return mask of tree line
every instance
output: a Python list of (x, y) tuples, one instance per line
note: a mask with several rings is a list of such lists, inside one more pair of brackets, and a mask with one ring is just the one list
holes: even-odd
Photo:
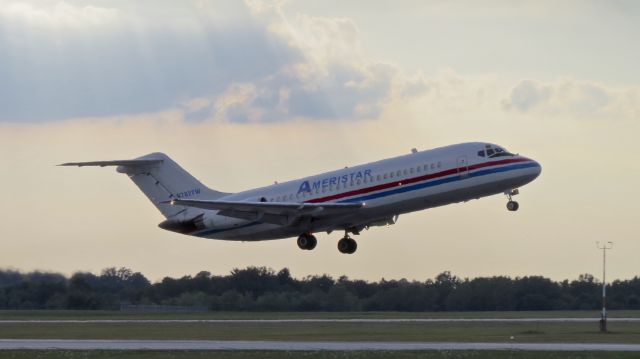
[[(554, 281), (541, 276), (460, 278), (446, 271), (426, 281), (406, 280), (382, 280), (375, 282), (351, 279), (345, 276), (335, 279), (327, 275), (308, 276), (300, 279), (293, 278), (287, 268), (277, 271), (263, 267), (250, 267), (243, 269), (235, 269), (226, 275), (216, 275), (203, 271), (195, 275), (178, 278), (167, 277), (153, 284), (142, 274), (126, 268), (106, 268), (98, 275), (86, 272), (78, 272), (68, 277), (61, 274), (37, 271), (26, 273), (10, 270), (0, 270), (0, 309), (118, 309), (121, 304), (203, 306), (214, 311), (466, 311), (557, 310), (598, 310), (601, 306), (601, 284), (590, 274), (581, 275), (575, 280)], [(615, 280), (607, 287), (608, 309), (640, 309), (640, 276), (629, 280)]]

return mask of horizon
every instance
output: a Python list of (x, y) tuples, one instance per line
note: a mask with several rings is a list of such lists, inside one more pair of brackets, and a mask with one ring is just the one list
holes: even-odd
[[(97, 272), (83, 271), (79, 270), (68, 273), (35, 269), (27, 272), (19, 269), (11, 268), (0, 268), (0, 272), (14, 272), (21, 275), (40, 274), (47, 274), (62, 275), (68, 280), (75, 274), (90, 274), (96, 276), (104, 276), (106, 271), (113, 270), (117, 271), (122, 270), (127, 270), (134, 274), (138, 273), (142, 275), (153, 284), (158, 283), (167, 278), (175, 279), (179, 279), (187, 277), (194, 278), (199, 274), (204, 272), (209, 273), (212, 277), (216, 276), (221, 277), (228, 276), (232, 276), (234, 271), (240, 271), (254, 269), (264, 269), (271, 272), (275, 275), (282, 271), (287, 270), (293, 280), (305, 280), (310, 277), (322, 277), (326, 276), (337, 281), (344, 277), (351, 281), (364, 281), (370, 283), (379, 283), (385, 281), (390, 281), (427, 282), (436, 278), (441, 275), (446, 274), (463, 281), (472, 281), (477, 279), (494, 278), (506, 278), (514, 280), (535, 277), (548, 279), (556, 283), (580, 281), (591, 279), (597, 284), (602, 284), (601, 280), (595, 275), (591, 273), (582, 273), (575, 278), (553, 279), (545, 276), (533, 274), (518, 276), (503, 275), (499, 274), (487, 276), (465, 277), (460, 277), (448, 270), (444, 270), (436, 274), (432, 277), (419, 279), (420, 278), (407, 279), (409, 278), (391, 278), (367, 279), (350, 277), (344, 274), (335, 276), (325, 273), (308, 274), (303, 276), (296, 276), (287, 267), (277, 268), (251, 266), (242, 268), (233, 268), (226, 273), (215, 273), (205, 270), (199, 271), (192, 274), (186, 274), (175, 276), (166, 276), (159, 278), (149, 278), (143, 273), (131, 268), (110, 266), (112, 267), (106, 267)], [(607, 279), (608, 286), (617, 281), (637, 280), (640, 276), (637, 275), (631, 278), (620, 279), (616, 278), (612, 279)]]

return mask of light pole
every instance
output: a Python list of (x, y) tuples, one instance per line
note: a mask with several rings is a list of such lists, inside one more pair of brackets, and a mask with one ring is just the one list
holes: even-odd
[(600, 332), (607, 332), (607, 323), (606, 300), (606, 251), (613, 248), (613, 242), (609, 241), (601, 245), (599, 241), (595, 243), (597, 244), (597, 248), (603, 250), (603, 266), (602, 289), (602, 308), (600, 324)]

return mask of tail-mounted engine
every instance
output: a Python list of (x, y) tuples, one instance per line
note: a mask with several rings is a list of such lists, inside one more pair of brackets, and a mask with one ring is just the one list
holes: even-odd
[(166, 230), (180, 233), (185, 234), (193, 233), (193, 232), (207, 228), (207, 227), (211, 225), (207, 222), (212, 222), (211, 220), (206, 218), (204, 212), (190, 219), (178, 218), (171, 218), (164, 221), (158, 224), (159, 227)]

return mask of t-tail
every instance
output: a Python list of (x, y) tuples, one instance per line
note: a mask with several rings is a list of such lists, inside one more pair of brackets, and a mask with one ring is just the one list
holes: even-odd
[(153, 153), (131, 160), (122, 160), (64, 163), (59, 166), (76, 166), (80, 167), (89, 166), (117, 166), (117, 172), (126, 174), (140, 189), (161, 213), (168, 219), (182, 214), (187, 215), (188, 207), (170, 205), (169, 201), (176, 199), (192, 199), (213, 200), (223, 197), (229, 194), (209, 189), (165, 154), (161, 153)]

